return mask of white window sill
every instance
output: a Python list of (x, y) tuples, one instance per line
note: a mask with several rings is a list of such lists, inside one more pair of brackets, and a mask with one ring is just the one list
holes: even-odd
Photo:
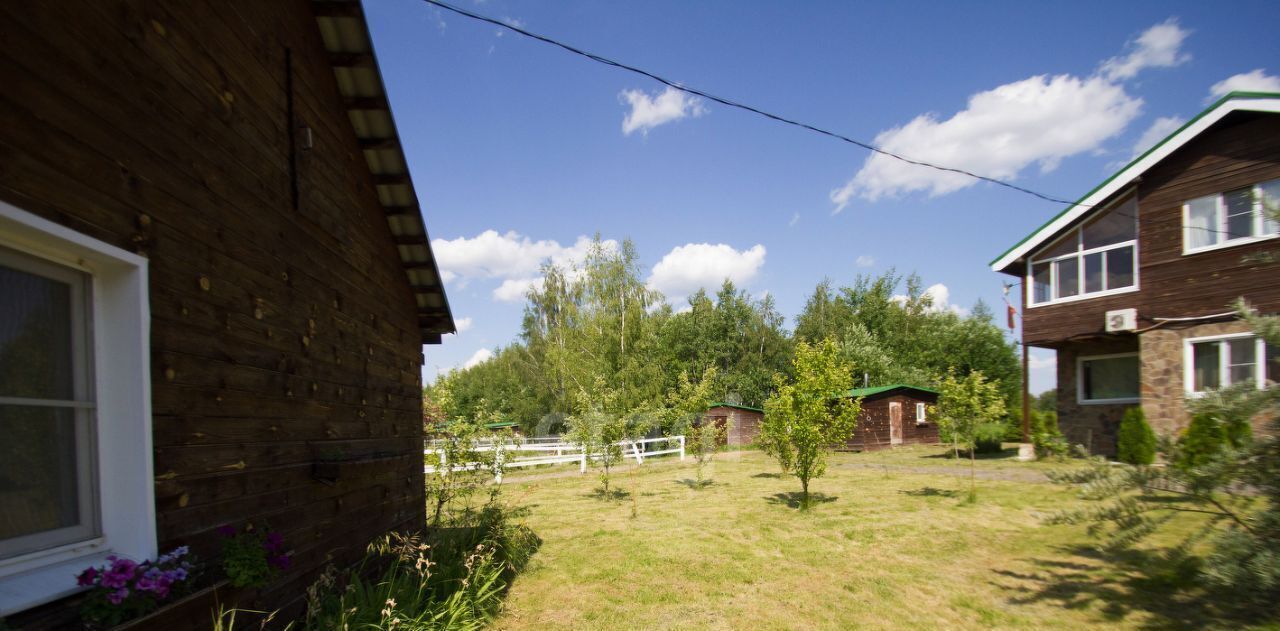
[(1185, 256), (1209, 252), (1261, 242), (1272, 240), (1280, 237), (1280, 234), (1270, 234), (1261, 236), (1243, 237), (1229, 240), (1217, 244), (1190, 249), (1184, 247), (1183, 254)]
[(1076, 302), (1092, 299), (1135, 292), (1139, 291), (1139, 287), (1136, 283), (1132, 286), (1113, 290), (1084, 294), (1042, 302), (1028, 304), (1028, 308), (1034, 308)]
[(94, 553), (40, 566), (21, 573), (8, 576), (0, 580), (0, 616), (4, 616), (68, 596), (84, 589), (78, 586), (76, 578), (86, 567), (104, 565), (110, 550), (99, 550)]
[(1135, 398), (1102, 399), (1088, 400), (1078, 400), (1078, 404), (1083, 405), (1106, 405), (1129, 404), (1136, 404), (1141, 402), (1141, 397)]

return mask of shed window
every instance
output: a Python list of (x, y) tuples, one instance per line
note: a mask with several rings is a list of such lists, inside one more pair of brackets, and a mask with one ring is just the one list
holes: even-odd
[(0, 202), (0, 438), (0, 617), (76, 592), (76, 572), (113, 554), (138, 560), (154, 556), (156, 550), (150, 417), (149, 342), (146, 260)]
[(926, 414), (927, 410), (927, 405), (924, 403), (916, 403), (916, 422), (919, 426), (927, 423), (927, 418)]
[(1136, 402), (1140, 397), (1139, 382), (1139, 362), (1137, 353), (1120, 354), (1080, 358), (1078, 367), (1079, 389), (1079, 403), (1113, 403)]
[(1136, 198), (1132, 197), (1110, 208), (1101, 215), (1069, 233), (1034, 256), (1031, 262), (1027, 281), (1030, 288), (1029, 300), (1032, 305), (1129, 290), (1136, 287), (1136, 223), (1137, 207)]
[(1268, 213), (1268, 209), (1274, 211), (1280, 208), (1280, 180), (1274, 180), (1253, 186), (1237, 189), (1191, 200), (1184, 204), (1184, 253), (1190, 253), (1244, 243), (1257, 239), (1273, 237), (1280, 233), (1280, 226)]
[(1254, 382), (1261, 388), (1268, 382), (1280, 381), (1280, 354), (1275, 347), (1266, 344), (1264, 340), (1251, 334), (1246, 333), (1212, 338), (1194, 338), (1187, 341), (1185, 353), (1186, 371), (1186, 390), (1194, 395), (1241, 383)]

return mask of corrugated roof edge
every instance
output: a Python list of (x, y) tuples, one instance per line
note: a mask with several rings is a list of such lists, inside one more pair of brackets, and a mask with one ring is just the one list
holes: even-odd
[[(1225, 95), (1157, 143), (1124, 166), (1032, 232), (990, 261), (988, 265), (993, 267), (1012, 252), (1033, 239), (1056, 221), (1070, 212), (1091, 196), (1112, 182), (1203, 118), (1232, 100), (1267, 99), (1280, 98), (1280, 93), (1254, 92), (1236, 91)], [(1132, 177), (1140, 175), (1135, 173)]]
[(719, 407), (725, 407), (755, 412), (764, 413), (763, 409), (754, 407), (736, 404), (732, 404), (723, 402), (717, 402), (709, 405), (708, 409)]
[(901, 389), (908, 389), (939, 395), (939, 391), (933, 389), (905, 384), (892, 384), (891, 385), (863, 388), (856, 388), (845, 393), (845, 396), (859, 397), (865, 397)]

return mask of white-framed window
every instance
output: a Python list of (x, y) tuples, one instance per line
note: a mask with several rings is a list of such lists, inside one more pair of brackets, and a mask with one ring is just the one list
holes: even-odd
[(1249, 381), (1261, 388), (1268, 382), (1280, 381), (1280, 349), (1267, 345), (1263, 339), (1251, 333), (1241, 333), (1220, 336), (1188, 338), (1184, 343), (1185, 389), (1192, 396), (1201, 395), (1209, 391)]
[(1280, 232), (1280, 225), (1268, 216), (1265, 209), (1280, 206), (1280, 180), (1274, 180), (1255, 185), (1190, 200), (1183, 205), (1184, 255), (1242, 244), (1276, 237)]
[(1028, 266), (1026, 281), (1028, 304), (1032, 306), (1077, 300), (1132, 291), (1138, 288), (1137, 202), (1135, 195), (1130, 195), (1127, 199), (1109, 208), (1100, 215), (1074, 229), (1032, 257)]
[(1140, 400), (1140, 377), (1139, 358), (1137, 352), (1090, 356), (1082, 356), (1077, 359), (1077, 402), (1083, 404), (1106, 404), (1135, 403)]
[(922, 425), (927, 424), (927, 404), (918, 402), (916, 405), (916, 421), (917, 425)]
[(75, 574), (88, 565), (99, 564), (110, 553), (136, 559), (155, 557), (156, 547), (150, 416), (149, 320), (146, 259), (0, 202), (0, 615), (10, 614), (76, 592)]

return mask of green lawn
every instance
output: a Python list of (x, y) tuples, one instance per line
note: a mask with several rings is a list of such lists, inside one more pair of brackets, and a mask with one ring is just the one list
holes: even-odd
[(993, 479), (980, 479), (978, 503), (966, 506), (967, 460), (957, 465), (936, 448), (914, 448), (868, 454), (836, 454), (826, 476), (812, 485), (821, 500), (807, 513), (794, 509), (798, 481), (777, 475), (776, 465), (759, 451), (720, 455), (712, 467), (713, 486), (693, 489), (694, 464), (655, 460), (615, 475), (614, 484), (629, 493), (619, 500), (600, 499), (596, 471), (559, 478), (534, 471), (509, 478), (504, 491), (506, 503), (528, 508), (524, 519), (544, 541), (527, 569), (516, 579), (495, 629), (578, 628), (582, 629), (1007, 628), (1153, 627), (1238, 628), (1240, 623), (1220, 622), (1216, 601), (1193, 588), (1151, 549), (1113, 558), (1093, 552), (1082, 527), (1042, 526), (1043, 516), (1077, 501), (1071, 490), (1036, 481), (1035, 472), (1062, 465), (995, 458), (978, 461), (979, 470)]

